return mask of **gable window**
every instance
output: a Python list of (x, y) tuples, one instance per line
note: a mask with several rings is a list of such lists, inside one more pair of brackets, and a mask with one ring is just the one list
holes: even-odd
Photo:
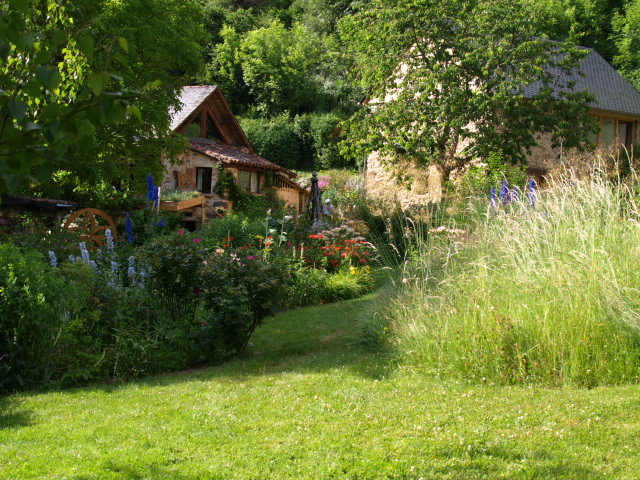
[(223, 138), (210, 115), (207, 115), (206, 128), (206, 135), (205, 135), (207, 139), (213, 140), (218, 143), (223, 143)]
[(238, 176), (237, 178), (238, 184), (242, 191), (253, 193), (260, 193), (260, 172), (242, 171), (238, 171)]
[(187, 127), (184, 131), (184, 135), (188, 137), (201, 137), (201, 129), (202, 115), (200, 114), (195, 117), (195, 118)]
[(198, 191), (202, 193), (209, 194), (211, 193), (212, 179), (212, 168), (205, 167), (205, 168), (198, 167), (196, 170), (196, 182)]

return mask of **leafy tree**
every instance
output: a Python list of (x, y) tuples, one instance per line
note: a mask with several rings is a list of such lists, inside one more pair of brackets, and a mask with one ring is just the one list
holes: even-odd
[[(98, 128), (123, 121), (128, 111), (128, 102), (119, 88), (112, 68), (90, 70), (89, 64), (94, 55), (93, 40), (87, 35), (76, 35), (73, 29), (73, 22), (63, 5), (54, 0), (11, 0), (0, 5), (0, 29), (3, 33), (0, 39), (0, 192), (15, 191), (27, 183), (42, 181), (51, 175), (55, 165), (73, 144), (85, 144)], [(123, 68), (128, 63), (116, 43), (113, 52), (119, 55), (118, 60), (108, 67)]]
[(318, 90), (316, 74), (318, 70), (321, 57), (317, 44), (318, 40), (301, 25), (296, 25), (288, 31), (283, 24), (275, 20), (267, 27), (251, 31), (242, 39), (240, 47), (240, 59), (242, 66), (243, 79), (255, 103), (256, 110), (261, 113), (272, 114), (287, 111), (293, 113), (308, 110), (313, 102), (313, 96)]
[(614, 19), (622, 10), (626, 0), (525, 0), (525, 4), (529, 5), (532, 18), (540, 32), (556, 40), (567, 40), (577, 44), (593, 48), (610, 62), (616, 54), (616, 46), (611, 37), (614, 30)]
[(640, 89), (640, 0), (631, 0), (626, 7), (624, 15), (619, 15), (614, 22), (616, 31), (615, 41), (619, 52), (615, 59), (615, 64), (620, 68), (622, 73), (634, 84), (637, 89)]
[[(347, 125), (347, 140), (343, 143), (344, 151), (357, 158), (375, 149), (390, 161), (399, 156), (411, 155), (421, 164), (433, 164), (442, 168), (445, 174), (474, 158), (501, 155), (512, 162), (525, 161), (525, 153), (537, 143), (536, 134), (548, 132), (552, 134), (555, 145), (579, 146), (592, 127), (585, 103), (590, 97), (584, 92), (571, 92), (550, 73), (550, 67), (575, 68), (584, 52), (566, 45), (534, 37), (530, 12), (508, 0), (483, 1), (477, 0), (373, 0), (359, 5), (355, 13), (340, 21), (343, 40), (352, 47), (355, 60), (354, 77), (369, 94), (370, 101)], [(534, 82), (540, 83), (539, 94), (526, 99), (522, 89)]]
[(325, 34), (335, 32), (338, 19), (349, 12), (352, 0), (294, 0), (290, 8), (294, 11), (294, 17), (306, 26), (310, 30), (318, 34)]
[(59, 164), (60, 168), (75, 172), (78, 182), (91, 184), (102, 183), (133, 187), (143, 187), (148, 172), (158, 176), (162, 173), (161, 157), (174, 158), (186, 148), (184, 139), (172, 134), (170, 127), (170, 110), (177, 106), (181, 87), (199, 72), (202, 66), (202, 50), (206, 40), (202, 5), (196, 0), (129, 0), (120, 2), (83, 0), (73, 2), (75, 21), (89, 32), (96, 46), (96, 54), (90, 66), (93, 71), (108, 68), (117, 59), (113, 52), (113, 45), (116, 40), (124, 44), (127, 50), (128, 67), (118, 70), (118, 87), (134, 92), (130, 101), (139, 111), (139, 116), (130, 116), (116, 126), (107, 126), (96, 131), (91, 145), (76, 148), (67, 155), (67, 161)]

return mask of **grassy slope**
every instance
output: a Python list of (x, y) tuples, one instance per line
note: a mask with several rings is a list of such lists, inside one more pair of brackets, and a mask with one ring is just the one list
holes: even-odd
[(0, 478), (140, 479), (144, 478), (191, 479), (343, 478), (356, 479), (399, 478), (512, 479), (543, 478), (599, 479), (604, 478), (627, 479), (638, 478), (640, 439), (640, 389), (636, 386), (587, 390), (481, 386), (447, 383), (385, 368), (377, 357), (352, 343), (359, 329), (353, 319), (370, 317), (375, 307), (375, 295), (363, 299), (279, 314), (257, 332), (248, 355), (226, 365), (195, 372), (157, 377), (135, 383), (40, 394), (22, 394), (0, 400)]

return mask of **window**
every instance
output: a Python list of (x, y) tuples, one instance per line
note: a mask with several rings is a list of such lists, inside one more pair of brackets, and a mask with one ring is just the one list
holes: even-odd
[(173, 171), (174, 189), (179, 189), (179, 175), (178, 171)]
[(238, 176), (237, 180), (238, 184), (242, 191), (253, 193), (260, 193), (260, 172), (238, 171)]
[(183, 134), (188, 137), (201, 137), (201, 126), (202, 116), (200, 113), (188, 126), (185, 130)]
[(196, 177), (197, 189), (202, 193), (209, 194), (211, 193), (212, 175), (212, 168), (196, 168)]
[(620, 146), (624, 146), (627, 150), (631, 150), (633, 141), (633, 122), (627, 121), (618, 121), (617, 141)]
[(616, 123), (614, 119), (607, 118), (603, 118), (601, 125), (601, 146), (608, 147), (614, 145), (616, 137)]

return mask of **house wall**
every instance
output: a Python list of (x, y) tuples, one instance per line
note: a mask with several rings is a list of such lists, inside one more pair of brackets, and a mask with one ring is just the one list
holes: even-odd
[[(212, 188), (216, 185), (219, 172), (217, 166), (219, 162), (204, 154), (192, 150), (188, 150), (179, 157), (179, 162), (173, 165), (166, 161), (162, 161), (167, 170), (162, 182), (161, 186), (163, 190), (174, 190), (176, 187), (173, 172), (178, 171), (178, 189), (187, 190), (197, 190), (196, 169), (200, 167), (205, 168), (212, 168)], [(229, 202), (214, 193), (209, 194), (205, 194), (206, 200), (205, 214), (209, 218), (214, 218), (217, 207), (230, 208)], [(198, 217), (200, 213), (194, 211), (194, 216)]]
[(364, 187), (366, 194), (370, 197), (400, 203), (404, 208), (414, 204), (421, 204), (441, 201), (443, 193), (443, 175), (435, 165), (424, 168), (416, 167), (409, 159), (394, 165), (384, 164), (378, 153), (374, 152), (368, 157), (364, 177)]
[[(374, 152), (367, 158), (367, 166), (364, 176), (364, 185), (366, 193), (370, 197), (399, 202), (404, 207), (413, 204), (422, 204), (430, 202), (438, 202), (442, 200), (444, 177), (435, 165), (427, 168), (418, 168), (409, 160), (390, 165), (384, 165), (380, 160), (378, 153)], [(571, 149), (553, 148), (552, 143), (552, 134), (545, 134), (537, 137), (538, 146), (532, 148), (531, 153), (527, 158), (527, 166), (531, 175), (538, 178), (558, 173), (567, 168), (574, 169), (578, 175), (586, 174), (590, 171), (592, 163), (590, 157)], [(638, 128), (638, 120), (634, 117), (620, 117), (621, 120), (634, 120), (633, 142), (639, 141)], [(614, 156), (616, 151), (614, 146), (598, 149), (607, 156)], [(398, 177), (407, 177), (412, 180), (408, 182), (398, 181)], [(591, 114), (599, 114), (601, 119), (603, 114), (595, 111)], [(607, 118), (618, 118), (608, 113)], [(464, 145), (458, 145), (458, 152), (462, 149)]]

